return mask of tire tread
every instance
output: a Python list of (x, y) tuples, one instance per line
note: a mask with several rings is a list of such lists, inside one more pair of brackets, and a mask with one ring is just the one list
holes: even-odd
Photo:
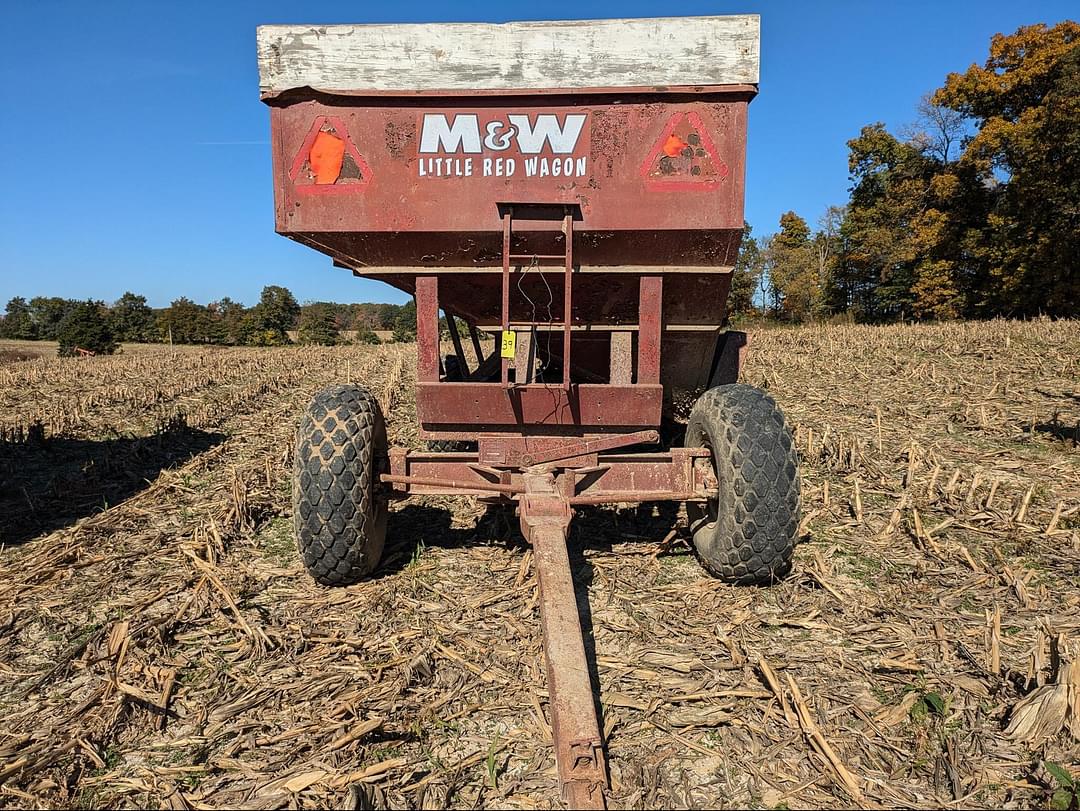
[(377, 498), (375, 477), (378, 473), (380, 458), (386, 452), (385, 428), (377, 400), (363, 387), (351, 385), (334, 385), (319, 391), (301, 420), (297, 431), (293, 483), (293, 519), (298, 548), (306, 569), (317, 582), (330, 586), (348, 585), (358, 581), (372, 572), (379, 561), (385, 540), (385, 502)]
[[(702, 523), (694, 533), (694, 544), (702, 564), (712, 574), (730, 583), (747, 584), (775, 582), (790, 571), (799, 519), (801, 498), (797, 455), (792, 434), (778, 405), (766, 392), (744, 384), (730, 384), (706, 391), (695, 403), (688, 422), (686, 445), (691, 446), (704, 442), (712, 449), (719, 485), (716, 522)], [(690, 515), (704, 521), (704, 509), (688, 505)]]

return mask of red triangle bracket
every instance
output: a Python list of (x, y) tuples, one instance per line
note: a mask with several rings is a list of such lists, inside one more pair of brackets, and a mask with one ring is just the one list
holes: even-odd
[[(337, 117), (321, 115), (316, 117), (292, 164), (289, 175), (296, 192), (302, 194), (334, 194), (363, 191), (371, 179), (372, 174), (369, 166), (354, 145), (342, 120)], [(333, 182), (320, 182), (312, 165), (312, 148), (322, 131), (344, 142), (344, 148), (340, 167)]]
[(720, 158), (716, 148), (699, 114), (695, 112), (676, 112), (671, 116), (660, 137), (641, 165), (640, 172), (647, 188), (654, 191), (707, 191), (715, 189), (726, 179), (730, 172), (728, 165)]

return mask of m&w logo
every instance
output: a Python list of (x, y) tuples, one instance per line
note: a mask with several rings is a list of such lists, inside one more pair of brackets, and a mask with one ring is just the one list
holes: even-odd
[[(584, 114), (538, 114), (516, 113), (482, 119), (478, 113), (458, 114), (430, 113), (423, 116), (418, 150), (420, 176), (513, 176), (521, 166), (527, 176), (565, 176), (578, 177), (586, 175), (587, 156), (572, 156), (579, 144), (588, 116)], [(476, 166), (472, 156), (484, 156)]]

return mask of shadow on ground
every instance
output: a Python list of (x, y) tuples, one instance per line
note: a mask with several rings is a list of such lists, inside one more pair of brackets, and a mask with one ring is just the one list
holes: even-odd
[(1052, 422), (1044, 423), (1039, 423), (1034, 426), (1035, 432), (1041, 433), (1050, 436), (1059, 441), (1070, 443), (1072, 447), (1080, 447), (1080, 421), (1070, 425), (1060, 422), (1055, 418)]
[[(490, 505), (474, 526), (453, 527), (450, 508), (421, 503), (410, 503), (389, 515), (386, 546), (379, 568), (374, 574), (376, 578), (396, 574), (405, 568), (423, 546), (452, 549), (470, 546), (499, 546), (524, 549), (526, 545), (512, 505)], [(659, 543), (675, 528), (678, 516), (678, 505), (672, 502), (659, 502), (617, 509), (596, 507), (577, 508), (570, 528), (568, 545), (575, 581), (585, 577), (584, 570), (588, 565), (582, 553), (583, 549), (611, 550), (613, 545), (636, 540)]]
[(7, 546), (17, 545), (74, 523), (78, 520), (124, 501), (150, 485), (161, 471), (183, 463), (223, 441), (226, 436), (183, 426), (173, 426), (149, 436), (91, 440), (58, 437), (39, 438), (17, 443), (0, 443), (0, 544)]

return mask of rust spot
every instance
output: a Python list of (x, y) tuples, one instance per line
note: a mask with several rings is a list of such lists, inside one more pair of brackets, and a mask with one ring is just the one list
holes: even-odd
[(675, 180), (684, 179), (715, 182), (724, 179), (729, 173), (728, 166), (720, 159), (707, 133), (702, 133), (703, 122), (695, 113), (673, 115), (660, 141), (642, 169), (646, 177)]
[(416, 127), (415, 122), (403, 122), (392, 119), (386, 122), (384, 129), (384, 141), (387, 149), (393, 158), (400, 159), (409, 151), (416, 135)]

